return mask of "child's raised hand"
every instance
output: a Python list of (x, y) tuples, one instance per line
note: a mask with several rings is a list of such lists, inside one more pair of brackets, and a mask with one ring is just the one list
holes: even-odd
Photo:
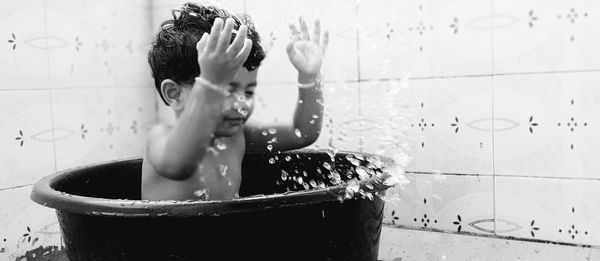
[(223, 85), (228, 86), (230, 82), (246, 60), (250, 52), (252, 45), (252, 41), (246, 38), (248, 27), (245, 25), (241, 25), (233, 42), (229, 44), (231, 39), (234, 22), (233, 18), (228, 18), (224, 23), (222, 19), (216, 18), (212, 27), (210, 34), (205, 33), (197, 43), (198, 61), (201, 72), (201, 77), (216, 85)]
[(301, 77), (315, 77), (319, 74), (322, 63), (323, 56), (329, 40), (328, 32), (326, 30), (321, 36), (321, 29), (319, 20), (316, 20), (314, 26), (312, 35), (310, 35), (308, 27), (303, 19), (299, 17), (299, 22), (300, 30), (297, 29), (296, 25), (290, 23), (289, 27), (292, 34), (291, 40), (286, 49), (290, 60), (293, 65), (298, 71)]

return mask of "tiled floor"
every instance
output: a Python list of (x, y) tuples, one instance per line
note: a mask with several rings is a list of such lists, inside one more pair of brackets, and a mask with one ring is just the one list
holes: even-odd
[(379, 259), (387, 261), (426, 260), (498, 260), (538, 260), (542, 261), (565, 260), (581, 261), (600, 260), (600, 252), (597, 248), (580, 247), (513, 240), (465, 235), (401, 229), (384, 227), (381, 236), (379, 255)]

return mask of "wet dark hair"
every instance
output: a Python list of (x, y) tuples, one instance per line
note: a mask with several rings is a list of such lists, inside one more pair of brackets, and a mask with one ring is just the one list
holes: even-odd
[[(245, 14), (241, 15), (234, 15), (223, 9), (212, 6), (203, 6), (190, 3), (185, 3), (181, 9), (171, 11), (173, 19), (165, 21), (161, 24), (161, 28), (153, 42), (148, 54), (148, 61), (150, 65), (154, 79), (155, 87), (163, 101), (168, 105), (160, 90), (160, 86), (163, 80), (170, 79), (180, 84), (193, 82), (195, 77), (199, 76), (201, 72), (198, 64), (196, 44), (204, 33), (210, 33), (213, 23), (216, 18), (220, 18), (224, 20), (228, 18), (233, 18), (235, 22), (234, 28), (237, 30), (242, 23), (248, 26), (248, 32), (247, 36), (253, 43), (249, 56), (243, 65), (247, 70), (252, 71), (257, 69), (266, 55), (260, 44), (260, 39), (259, 35), (256, 31), (250, 17)], [(232, 39), (236, 36), (234, 32)]]

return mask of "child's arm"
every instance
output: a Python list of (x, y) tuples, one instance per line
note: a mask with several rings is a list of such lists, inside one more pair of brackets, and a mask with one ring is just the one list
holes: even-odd
[(157, 126), (150, 132), (147, 147), (148, 159), (156, 172), (169, 179), (182, 180), (188, 178), (195, 170), (202, 159), (211, 143), (215, 129), (221, 118), (222, 107), (227, 95), (228, 84), (240, 68), (249, 54), (252, 44), (246, 37), (247, 27), (241, 26), (240, 31), (233, 42), (229, 45), (232, 33), (233, 19), (228, 19), (223, 28), (223, 20), (216, 18), (210, 34), (205, 33), (197, 44), (198, 60), (202, 73), (202, 77), (197, 77), (182, 113), (173, 127)]
[(321, 34), (320, 22), (316, 20), (313, 35), (309, 36), (308, 27), (304, 21), (300, 18), (300, 31), (291, 23), (290, 28), (293, 37), (287, 47), (288, 56), (294, 67), (298, 70), (299, 98), (294, 115), (293, 126), (260, 126), (247, 125), (245, 129), (246, 145), (246, 150), (254, 152), (277, 151), (283, 151), (296, 149), (308, 146), (316, 141), (321, 130), (323, 115), (323, 98), (319, 76), (324, 52), (328, 42), (328, 33)]

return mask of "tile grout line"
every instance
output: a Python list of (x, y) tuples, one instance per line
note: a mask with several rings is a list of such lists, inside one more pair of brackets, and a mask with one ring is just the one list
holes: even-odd
[(33, 186), (35, 184), (31, 183), (33, 184), (27, 184), (15, 186), (8, 187), (2, 188), (0, 188), (0, 192), (9, 190), (21, 188), (29, 186)]
[[(54, 122), (55, 118), (53, 104), (53, 100), (52, 89), (53, 88), (49, 88), (48, 93), (50, 101), (49, 108), (50, 106), (51, 122), (52, 136), (53, 142), (52, 142), (54, 158), (54, 172), (57, 172), (58, 168), (57, 167), (57, 160), (56, 145), (55, 124)], [(48, 86), (52, 87), (52, 78), (50, 68), (50, 59), (48, 47), (48, 30), (47, 15), (47, 11), (46, 0), (42, 1), (44, 12), (44, 22), (46, 45), (47, 70), (48, 72)]]
[[(358, 114), (359, 118), (362, 118), (362, 114), (361, 99), (362, 101), (360, 84), (361, 80), (360, 61), (360, 43), (359, 20), (359, 7), (360, 1), (356, 0), (355, 3), (356, 26), (356, 49), (357, 53), (356, 57), (357, 67), (357, 78), (358, 104)], [(362, 121), (359, 121), (359, 147), (361, 154), (363, 151), (363, 141), (364, 143), (362, 132)]]
[[(454, 75), (423, 76), (418, 76), (406, 78), (397, 77), (379, 78), (362, 78), (358, 80), (349, 80), (337, 81), (325, 80), (324, 83), (345, 83), (376, 82), (395, 81), (406, 80), (406, 79), (415, 81), (418, 80), (451, 79), (472, 78), (499, 77), (516, 76), (536, 75), (559, 74), (588, 73), (595, 73), (600, 72), (600, 68), (595, 69), (583, 69), (571, 70), (549, 71), (541, 71), (519, 72), (494, 73), (486, 74), (476, 74)], [(296, 84), (292, 81), (282, 81), (266, 81), (260, 82), (268, 85), (277, 84)]]
[(484, 177), (493, 177), (493, 176), (505, 178), (521, 178), (544, 179), (548, 179), (569, 180), (592, 181), (600, 181), (600, 177), (596, 178), (582, 177), (557, 177), (543, 176), (521, 175), (498, 174), (496, 173), (487, 174), (471, 173), (463, 173), (441, 172), (417, 171), (410, 171), (408, 170), (404, 172), (408, 174), (423, 175), (437, 175), (460, 176)]
[(401, 229), (417, 231), (430, 232), (434, 232), (439, 233), (456, 235), (463, 236), (467, 236), (488, 238), (505, 240), (520, 241), (532, 243), (549, 244), (576, 247), (595, 249), (600, 249), (600, 245), (595, 245), (575, 243), (570, 243), (558, 241), (545, 240), (541, 239), (532, 239), (517, 237), (500, 235), (496, 234), (486, 234), (471, 232), (463, 231), (459, 232), (441, 229), (431, 228), (418, 227), (406, 225), (401, 225), (383, 224), (384, 227), (395, 229)]
[(492, 145), (492, 185), (493, 209), (492, 209), (494, 221), (493, 224), (493, 230), (495, 235), (497, 235), (497, 227), (496, 220), (497, 222), (496, 203), (496, 182), (495, 159), (495, 96), (494, 73), (495, 70), (494, 65), (495, 60), (494, 59), (494, 20), (494, 7), (495, 3), (494, 0), (490, 0), (490, 12), (491, 17), (490, 22), (490, 28), (492, 28), (490, 31), (490, 47), (491, 69), (491, 73), (492, 77), (490, 78), (491, 88), (491, 99), (492, 129)]

